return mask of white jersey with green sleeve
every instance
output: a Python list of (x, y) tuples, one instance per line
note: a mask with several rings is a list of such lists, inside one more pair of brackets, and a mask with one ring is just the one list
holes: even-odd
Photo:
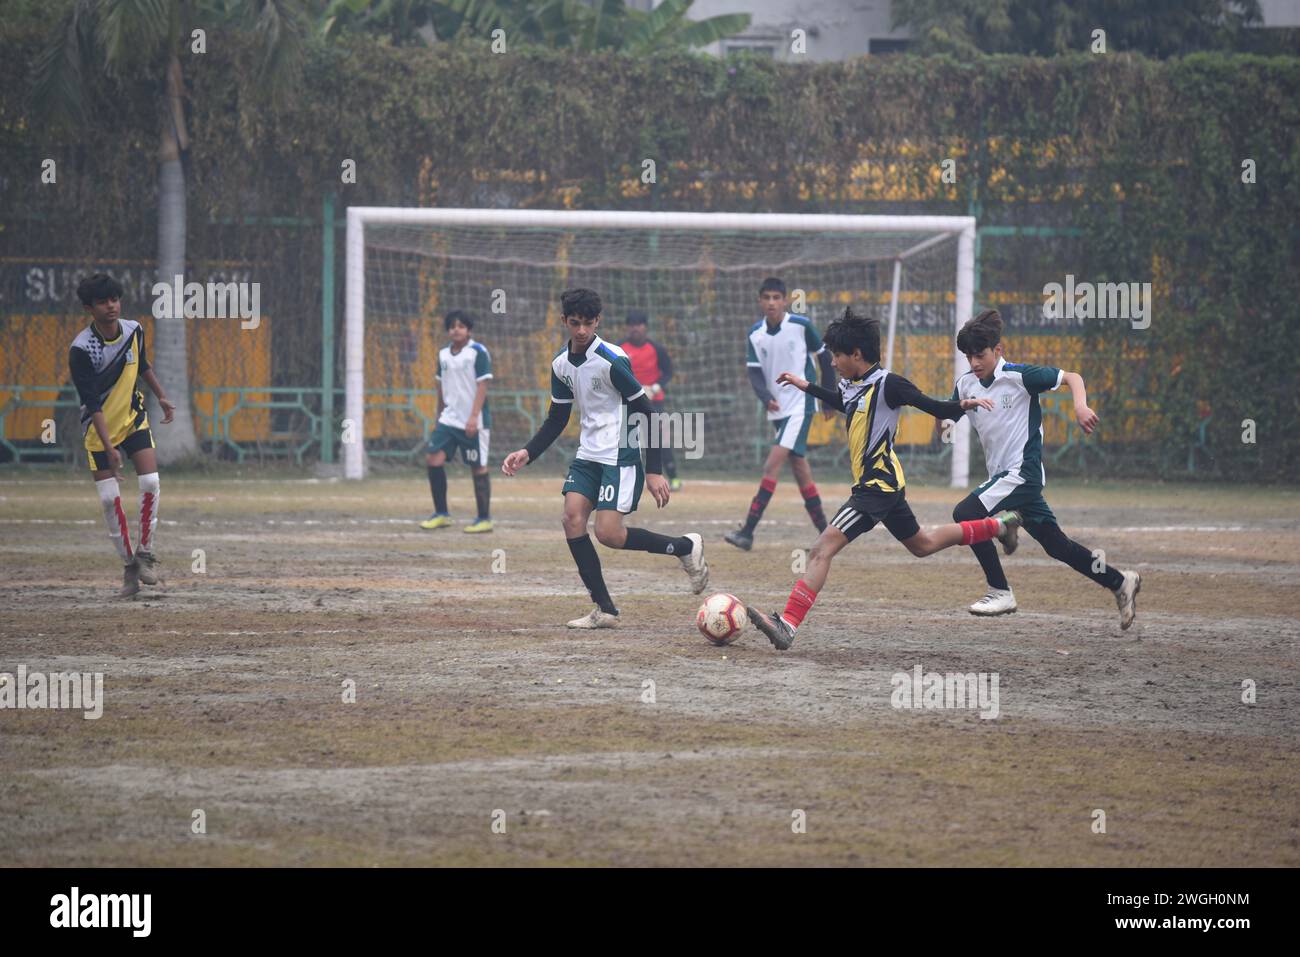
[(573, 403), (579, 414), (581, 431), (580, 446), (575, 458), (597, 463), (624, 466), (639, 464), (641, 458), (638, 425), (626, 429), (627, 403), (644, 394), (644, 389), (634, 376), (629, 359), (622, 349), (595, 336), (583, 355), (572, 357), (567, 344), (552, 360), (551, 401), (558, 404)]
[[(464, 429), (469, 419), (477, 391), (478, 382), (493, 378), (490, 356), (487, 349), (480, 343), (471, 338), (459, 352), (453, 352), (450, 346), (444, 347), (439, 354), (439, 369), (440, 393), (445, 406), (437, 422), (455, 428)], [(486, 398), (475, 428), (490, 429), (490, 413)]]
[(1042, 463), (1043, 433), (1039, 394), (1056, 389), (1061, 385), (1064, 373), (1058, 368), (1008, 363), (1004, 358), (999, 360), (990, 380), (981, 381), (973, 372), (967, 372), (958, 379), (952, 396), (953, 400), (989, 398), (994, 404), (993, 410), (971, 409), (966, 412), (980, 438), (991, 479), (1006, 474), (1030, 484), (1045, 485), (1045, 470)]
[(771, 421), (812, 414), (815, 407), (815, 398), (793, 387), (777, 383), (777, 377), (784, 372), (792, 372), (811, 382), (817, 381), (817, 367), (813, 357), (825, 350), (817, 331), (807, 317), (786, 312), (776, 329), (769, 326), (765, 318), (751, 325), (747, 341), (747, 366), (761, 368), (768, 391), (781, 407), (777, 412), (768, 411), (767, 418)]

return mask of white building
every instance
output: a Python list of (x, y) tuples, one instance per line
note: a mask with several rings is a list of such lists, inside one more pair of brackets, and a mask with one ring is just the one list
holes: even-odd
[[(721, 55), (745, 49), (766, 53), (781, 61), (839, 61), (863, 55), (896, 52), (907, 47), (911, 31), (892, 29), (892, 0), (695, 0), (688, 15), (696, 20), (729, 13), (751, 13), (751, 26), (743, 33), (703, 48), (706, 52)], [(1263, 28), (1300, 28), (1300, 0), (1260, 0)], [(659, 0), (628, 0), (629, 5), (644, 10), (652, 9)], [(795, 30), (802, 30), (805, 52), (801, 55), (794, 53)]]
[[(770, 53), (778, 60), (821, 61), (838, 61), (873, 53), (894, 52), (905, 47), (910, 34), (906, 31), (894, 31), (891, 26), (891, 0), (695, 0), (689, 14), (694, 20), (730, 13), (747, 12), (753, 15), (750, 27), (743, 33), (706, 47), (707, 52), (722, 54), (743, 50)], [(794, 52), (797, 30), (802, 30), (805, 53), (801, 55)]]

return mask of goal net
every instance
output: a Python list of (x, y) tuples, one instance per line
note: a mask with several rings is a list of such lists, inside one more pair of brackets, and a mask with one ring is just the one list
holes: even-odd
[[(491, 353), (494, 376), (490, 391), (492, 461), (523, 445), (547, 412), (550, 361), (566, 340), (558, 306), (563, 289), (593, 288), (605, 303), (599, 335), (616, 344), (624, 339), (628, 312), (647, 314), (649, 336), (669, 353), (673, 367), (667, 408), (699, 423), (692, 447), (675, 452), (682, 470), (752, 469), (764, 456), (773, 436), (748, 382), (745, 365), (747, 332), (761, 316), (757, 290), (766, 276), (781, 277), (789, 292), (791, 312), (809, 315), (819, 333), (850, 304), (881, 319), (884, 363), (934, 396), (950, 396), (955, 376), (969, 367), (955, 349), (955, 329), (973, 313), (975, 219), (969, 217), (490, 210), (353, 207), (348, 210), (347, 243), (345, 416), (341, 435), (345, 477), (362, 478), (373, 460), (389, 457), (408, 460), (418, 452), (437, 418), (437, 353), (447, 341), (442, 318), (453, 309), (475, 316), (474, 335)], [(931, 419), (914, 411), (904, 416), (899, 433), (899, 456), (940, 468), (959, 486), (967, 485), (969, 440), (967, 422), (936, 438)], [(843, 423), (817, 417), (808, 436), (812, 459), (844, 463)], [(576, 415), (560, 444), (576, 445)]]

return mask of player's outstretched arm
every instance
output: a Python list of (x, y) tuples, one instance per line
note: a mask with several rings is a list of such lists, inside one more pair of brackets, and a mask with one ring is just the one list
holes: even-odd
[(502, 472), (508, 476), (513, 476), (524, 466), (530, 461), (527, 449), (521, 449), (513, 452), (506, 456), (502, 463)]
[(1064, 372), (1062, 376), (1062, 383), (1070, 389), (1074, 402), (1074, 408), (1077, 421), (1085, 433), (1089, 435), (1093, 432), (1099, 421), (1099, 416), (1088, 406), (1086, 388), (1082, 375), (1072, 372)]
[(913, 407), (933, 416), (938, 420), (958, 420), (966, 410), (977, 408), (992, 409), (994, 404), (990, 399), (939, 400), (926, 395), (909, 380), (894, 373), (889, 373), (885, 380), (883, 394), (886, 402), (891, 409), (905, 405)]
[(572, 407), (572, 402), (558, 402), (552, 401), (548, 411), (548, 415), (537, 432), (523, 449), (510, 453), (502, 463), (502, 472), (508, 476), (516, 474), (519, 469), (537, 459), (559, 436), (567, 425)]
[(784, 372), (778, 376), (778, 382), (790, 385), (812, 395), (822, 403), (823, 410), (827, 412), (844, 412), (842, 397), (837, 390), (833, 390), (819, 386), (794, 373)]

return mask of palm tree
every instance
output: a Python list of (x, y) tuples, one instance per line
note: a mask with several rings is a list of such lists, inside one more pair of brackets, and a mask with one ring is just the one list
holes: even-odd
[[(259, 61), (258, 86), (272, 95), (283, 95), (294, 77), (310, 27), (300, 0), (71, 0), (52, 31), (47, 46), (38, 59), (33, 90), (36, 109), (56, 123), (85, 122), (92, 87), (108, 80), (145, 77), (157, 87), (160, 130), (159, 148), (158, 277), (164, 281), (185, 273), (187, 217), (184, 155), (189, 146), (181, 54), (190, 47), (193, 28), (225, 28), (254, 34)], [(157, 454), (164, 463), (194, 456), (198, 453), (191, 406), (185, 320), (178, 318), (157, 321), (152, 348), (158, 375), (176, 409), (174, 426)]]

